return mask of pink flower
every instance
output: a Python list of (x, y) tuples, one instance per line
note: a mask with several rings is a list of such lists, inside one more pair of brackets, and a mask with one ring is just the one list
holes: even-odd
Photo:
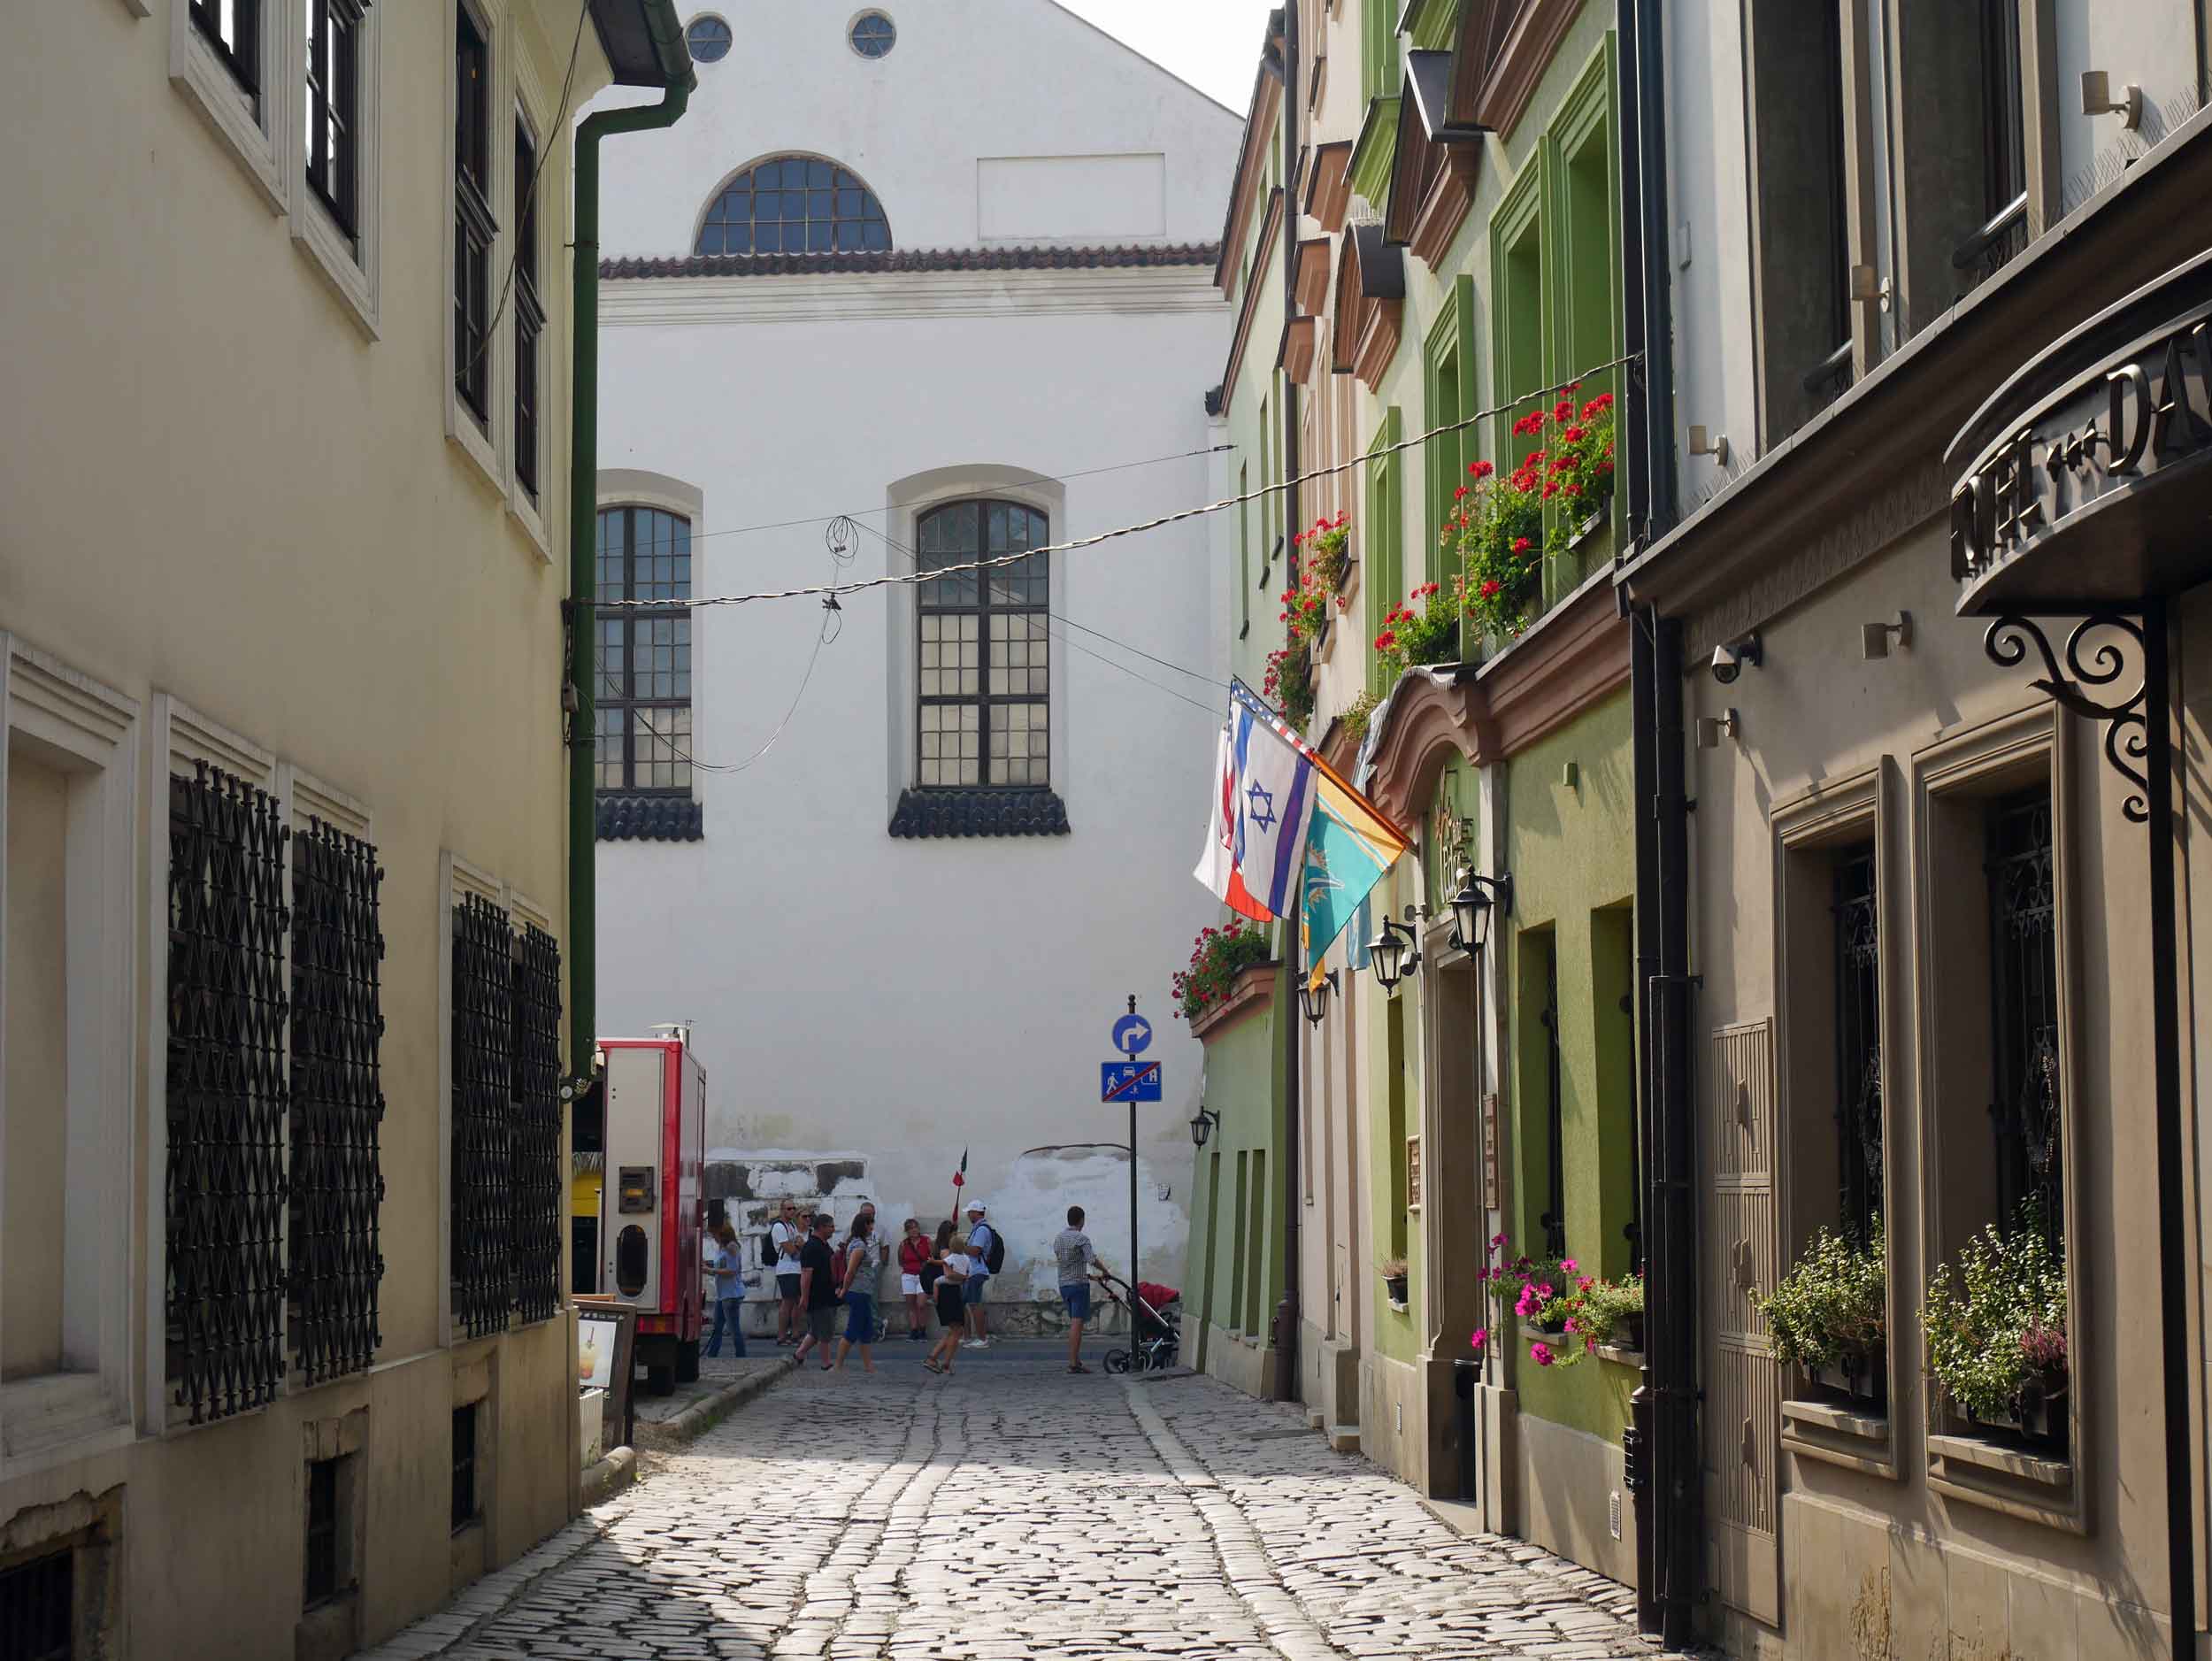
[(1471, 1335), (1471, 1347), (1479, 1352), (1486, 1347), (1487, 1337), (1486, 1329), (1477, 1329)]
[(1569, 1274), (1572, 1274), (1578, 1270), (1578, 1266), (1577, 1260), (1571, 1258), (1566, 1258), (1562, 1261), (1560, 1266), (1563, 1272)]
[(1573, 1334), (1578, 1330), (1578, 1321), (1570, 1316), (1563, 1323), (1563, 1330), (1569, 1334)]
[(1540, 1341), (1531, 1344), (1531, 1357), (1539, 1366), (1548, 1367), (1554, 1364), (1555, 1356), (1549, 1346)]
[(1492, 1237), (1490, 1246), (1496, 1247), (1505, 1245), (1508, 1242), (1508, 1237), (1506, 1234), (1501, 1233)]

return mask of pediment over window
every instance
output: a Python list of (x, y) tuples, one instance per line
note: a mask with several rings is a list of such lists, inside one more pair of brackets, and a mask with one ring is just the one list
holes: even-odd
[(1402, 250), (1386, 242), (1382, 224), (1375, 220), (1349, 226), (1341, 242), (1336, 292), (1332, 367), (1337, 373), (1355, 373), (1371, 390), (1378, 390), (1401, 338), (1406, 288)]
[(1441, 260), (1471, 205), (1486, 129), (1478, 124), (1454, 125), (1448, 111), (1453, 58), (1448, 52), (1416, 50), (1408, 55), (1404, 89), (1399, 103), (1398, 128), (1385, 225), (1386, 241), (1411, 248), (1415, 256), (1433, 267)]
[(1484, 127), (1502, 137), (1509, 135), (1528, 105), (1543, 73), (1579, 10), (1582, 0), (1465, 0), (1452, 57), (1448, 115), (1450, 125)]
[(1333, 235), (1342, 228), (1350, 197), (1350, 165), (1355, 146), (1352, 140), (1340, 140), (1320, 145), (1314, 150), (1307, 174), (1303, 211), (1320, 223), (1325, 230)]

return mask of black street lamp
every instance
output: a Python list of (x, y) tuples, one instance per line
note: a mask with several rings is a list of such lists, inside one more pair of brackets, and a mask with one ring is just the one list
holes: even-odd
[(1331, 970), (1318, 981), (1310, 979), (1301, 984), (1299, 994), (1304, 1016), (1311, 1025), (1318, 1026), (1325, 1017), (1329, 994), (1340, 986), (1339, 971)]
[(1449, 902), (1453, 920), (1452, 948), (1479, 954), (1486, 946), (1493, 905), (1502, 915), (1511, 916), (1513, 883), (1510, 872), (1492, 879), (1462, 869), (1462, 886)]
[(1208, 1141), (1213, 1127), (1220, 1122), (1220, 1115), (1210, 1111), (1202, 1104), (1190, 1124), (1194, 1146), (1202, 1149)]
[[(1379, 984), (1387, 994), (1420, 966), (1421, 960), (1413, 932), (1385, 915), (1376, 939), (1369, 943), (1368, 950)], [(1404, 915), (1410, 923), (1417, 912), (1409, 905)]]

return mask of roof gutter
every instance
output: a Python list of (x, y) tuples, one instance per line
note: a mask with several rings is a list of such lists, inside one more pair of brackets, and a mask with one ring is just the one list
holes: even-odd
[(569, 1066), (572, 1080), (588, 1080), (596, 1048), (595, 978), (595, 629), (592, 625), (595, 599), (600, 142), (608, 135), (666, 128), (681, 118), (697, 82), (673, 0), (588, 0), (604, 42), (608, 35), (607, 14), (626, 10), (643, 18), (664, 81), (664, 96), (659, 104), (597, 112), (579, 124), (574, 150), (574, 237), (572, 288), (572, 329), (570, 458), (569, 595), (565, 611), (568, 652), (569, 768), (568, 838)]

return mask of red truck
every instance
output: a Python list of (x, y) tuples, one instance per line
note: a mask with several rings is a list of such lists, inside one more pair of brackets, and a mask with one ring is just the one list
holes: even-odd
[(605, 1057), (604, 1173), (599, 1224), (601, 1293), (638, 1311), (634, 1359), (647, 1370), (649, 1389), (662, 1396), (697, 1378), (705, 1307), (702, 1281), (705, 1073), (689, 1044), (686, 1027), (657, 1027), (652, 1039), (603, 1038), (598, 1044)]

